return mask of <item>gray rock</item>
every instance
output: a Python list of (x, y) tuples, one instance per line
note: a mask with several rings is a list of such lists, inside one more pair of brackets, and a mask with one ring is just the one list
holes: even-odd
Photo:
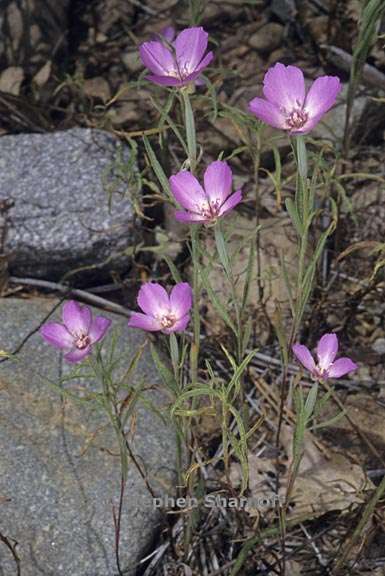
[(377, 338), (373, 343), (371, 347), (376, 353), (381, 355), (385, 354), (385, 338)]
[(0, 138), (0, 200), (7, 199), (14, 203), (7, 213), (8, 229), (5, 251), (11, 253), (10, 269), (14, 274), (55, 279), (72, 270), (81, 267), (103, 267), (106, 271), (127, 265), (127, 257), (122, 253), (136, 241), (132, 228), (133, 212), (127, 193), (127, 183), (120, 178), (118, 172), (118, 162), (128, 158), (128, 152), (114, 136), (102, 131), (76, 128), (66, 131), (53, 133), (8, 135)]
[[(0, 364), (0, 534), (18, 541), (17, 552), (21, 561), (21, 575), (29, 576), (116, 576), (112, 506), (118, 506), (120, 486), (120, 460), (117, 440), (103, 413), (93, 406), (76, 403), (68, 397), (63, 401), (54, 386), (69, 367), (62, 364), (60, 352), (48, 346), (36, 332), (27, 341), (18, 355), (18, 361), (7, 361)], [(152, 412), (139, 408), (129, 436), (134, 453), (146, 471), (148, 480), (157, 495), (174, 484), (175, 456), (174, 432), (163, 424)], [(160, 513), (154, 508), (152, 499), (134, 465), (130, 463), (124, 500), (121, 534), (121, 563), (129, 575), (134, 574), (135, 566), (159, 527)], [(30, 300), (4, 299), (0, 301), (0, 349), (13, 350), (31, 331), (35, 330), (53, 308), (55, 301), (39, 299)], [(129, 329), (125, 320), (113, 318), (123, 332), (117, 344), (119, 353), (123, 354), (120, 370), (125, 366), (143, 341), (142, 334)], [(135, 384), (159, 385), (158, 376), (146, 349), (136, 370)], [(10, 576), (17, 573), (9, 551), (0, 541), (0, 576)], [(161, 407), (165, 399), (152, 389), (150, 399)], [(90, 390), (93, 382), (82, 380), (80, 384)]]
[(297, 9), (295, 0), (272, 0), (270, 8), (273, 13), (280, 18), (282, 22), (286, 23), (287, 22), (293, 22), (297, 15)]
[(258, 51), (265, 52), (273, 51), (281, 45), (284, 31), (284, 28), (281, 24), (273, 22), (269, 22), (252, 35), (249, 40), (249, 43), (252, 47), (257, 49)]
[[(344, 84), (341, 92), (337, 98), (336, 104), (327, 113), (312, 131), (312, 137), (341, 142), (344, 134), (346, 111), (347, 84)], [(361, 96), (355, 98), (351, 115), (352, 126), (356, 124), (361, 116), (368, 98)]]

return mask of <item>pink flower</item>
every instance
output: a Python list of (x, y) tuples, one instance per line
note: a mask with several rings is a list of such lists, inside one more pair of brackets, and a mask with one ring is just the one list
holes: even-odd
[(197, 179), (188, 171), (182, 171), (169, 178), (172, 193), (177, 201), (185, 210), (179, 210), (174, 213), (177, 220), (184, 222), (209, 223), (224, 215), (236, 206), (242, 199), (242, 194), (240, 189), (231, 195), (232, 183), (232, 171), (226, 162), (222, 161), (214, 161), (207, 168), (204, 175), (204, 189), (199, 183)]
[(306, 95), (304, 77), (302, 71), (294, 66), (286, 66), (278, 62), (265, 73), (263, 91), (265, 98), (254, 98), (249, 104), (250, 111), (261, 120), (274, 127), (286, 130), (293, 134), (308, 133), (320, 120), (325, 113), (334, 105), (337, 96), (342, 88), (339, 78), (334, 76), (321, 76), (314, 81)]
[(190, 320), (190, 310), (192, 306), (192, 289), (188, 283), (179, 283), (174, 286), (169, 295), (161, 285), (157, 283), (147, 282), (140, 288), (137, 300), (139, 306), (144, 313), (133, 313), (129, 321), (128, 326), (133, 327), (140, 328), (147, 331), (161, 331), (166, 334), (173, 332), (181, 332), (185, 330)]
[(296, 357), (306, 369), (310, 371), (314, 378), (321, 380), (325, 380), (329, 378), (339, 378), (359, 368), (351, 359), (344, 357), (335, 360), (338, 350), (338, 340), (336, 334), (332, 333), (322, 336), (318, 343), (317, 352), (318, 363), (316, 364), (310, 351), (306, 346), (299, 344), (293, 345), (292, 350)]
[(153, 73), (146, 78), (159, 85), (178, 86), (184, 86), (195, 80), (200, 74), (203, 69), (210, 63), (213, 58), (213, 53), (209, 52), (205, 55), (208, 42), (208, 35), (202, 27), (194, 27), (186, 29), (179, 33), (173, 42), (171, 29), (167, 29), (165, 33), (162, 34), (163, 38), (146, 42), (141, 45), (139, 50), (143, 64)]
[(44, 324), (40, 329), (41, 336), (51, 345), (66, 352), (64, 359), (71, 363), (76, 363), (82, 361), (91, 351), (92, 345), (99, 341), (103, 338), (111, 324), (111, 320), (101, 316), (96, 316), (93, 320), (91, 310), (88, 306), (83, 306), (72, 300), (65, 303), (62, 309), (62, 316), (63, 324), (52, 322)]

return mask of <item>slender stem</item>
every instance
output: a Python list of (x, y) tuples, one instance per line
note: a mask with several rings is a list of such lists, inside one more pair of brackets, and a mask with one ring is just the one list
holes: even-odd
[(228, 437), (228, 414), (227, 403), (223, 401), (222, 406), (222, 433), (223, 455), (223, 459), (226, 479), (229, 487), (231, 483), (230, 481), (229, 468), (229, 460)]
[(263, 301), (264, 289), (263, 287), (261, 269), (262, 269), (261, 256), (261, 239), (260, 224), (261, 202), (259, 187), (259, 173), (261, 149), (261, 140), (259, 132), (257, 134), (257, 144), (256, 149), (252, 156), (254, 168), (255, 198), (256, 231), (256, 248), (257, 270), (257, 292), (258, 304), (261, 305)]
[[(189, 436), (186, 429), (182, 421), (182, 428), (178, 429), (178, 423), (175, 424), (176, 442), (176, 447), (177, 455), (176, 453), (177, 477), (177, 487), (179, 491), (183, 485), (183, 440), (188, 451)], [(181, 392), (182, 390), (182, 378), (180, 366), (181, 360), (177, 337), (176, 337), (175, 333), (170, 333), (170, 353), (175, 381), (177, 385), (177, 390)]]
[[(306, 145), (305, 140), (303, 136), (297, 136), (292, 143), (297, 169), (297, 181), (295, 203), (298, 217), (302, 224), (303, 230), (299, 240), (299, 259), (296, 289), (295, 310), (287, 346), (288, 350), (284, 361), (280, 389), (280, 404), (278, 424), (276, 438), (277, 460), (277, 469), (276, 488), (277, 494), (279, 493), (280, 475), (278, 474), (280, 438), (283, 421), (286, 396), (286, 389), (288, 374), (288, 355), (299, 328), (302, 315), (303, 303), (303, 280), (305, 268), (305, 262), (308, 243), (308, 232), (311, 207), (309, 205), (308, 182), (307, 184), (308, 167)], [(286, 547), (285, 543), (286, 533), (286, 507), (279, 509), (280, 521), (280, 535), (282, 559), (281, 566), (281, 575), (285, 576), (286, 570)]]
[(294, 141), (295, 155), (297, 166), (297, 173), (298, 177), (296, 195), (296, 204), (300, 219), (303, 227), (303, 231), (300, 237), (299, 248), (299, 257), (295, 307), (296, 311), (294, 321), (294, 327), (292, 337), (294, 339), (298, 331), (302, 315), (301, 311), (303, 308), (303, 283), (305, 268), (306, 254), (308, 246), (309, 229), (311, 214), (311, 208), (309, 204), (308, 181), (307, 183), (308, 167), (306, 145), (304, 136), (297, 136)]
[(193, 225), (191, 228), (191, 245), (193, 269), (193, 330), (194, 338), (191, 350), (191, 380), (193, 384), (198, 382), (198, 368), (200, 344), (200, 323), (199, 304), (200, 294), (199, 271), (199, 226)]
[(121, 485), (119, 501), (118, 510), (117, 516), (113, 507), (113, 514), (115, 533), (115, 558), (118, 572), (119, 576), (123, 576), (123, 574), (120, 562), (120, 546), (121, 524), (122, 512), (123, 508), (123, 504), (126, 481), (122, 473), (121, 476)]
[(333, 571), (336, 575), (337, 574), (352, 548), (356, 543), (358, 539), (364, 532), (365, 527), (370, 518), (374, 512), (376, 506), (379, 501), (385, 492), (385, 474), (377, 488), (372, 497), (367, 504), (359, 522), (353, 533), (352, 537), (345, 548), (340, 555)]
[(197, 151), (196, 136), (196, 132), (194, 116), (189, 94), (188, 90), (186, 88), (181, 91), (183, 97), (184, 111), (185, 125), (187, 145), (189, 158), (190, 170), (194, 174), (196, 170)]
[(236, 351), (237, 349), (236, 357), (238, 364), (242, 361), (242, 343), (243, 339), (242, 328), (242, 317), (241, 308), (236, 290), (236, 285), (230, 256), (227, 249), (227, 244), (223, 233), (222, 222), (219, 220), (216, 225), (215, 232), (218, 253), (228, 281), (230, 286), (231, 296), (235, 312), (236, 328)]

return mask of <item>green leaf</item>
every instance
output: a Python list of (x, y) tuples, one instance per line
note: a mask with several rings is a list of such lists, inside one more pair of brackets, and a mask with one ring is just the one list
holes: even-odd
[(185, 88), (182, 92), (184, 105), (185, 119), (185, 124), (187, 144), (191, 172), (194, 173), (196, 168), (197, 149), (195, 124), (193, 112), (189, 95)]
[(172, 195), (168, 179), (161, 165), (158, 160), (149, 140), (146, 136), (143, 136), (144, 145), (152, 168), (164, 192), (169, 199), (173, 201), (171, 202), (175, 205), (175, 201)]
[(219, 300), (212, 288), (209, 281), (207, 272), (203, 267), (199, 266), (201, 279), (204, 287), (208, 294), (210, 300), (213, 306), (227, 326), (231, 329), (237, 337), (237, 330), (230, 317), (227, 313), (224, 306)]
[[(218, 398), (222, 403), (223, 399), (223, 396), (221, 392), (209, 386), (199, 386), (185, 391), (181, 393), (175, 401), (171, 409), (171, 416), (175, 415), (175, 413), (185, 401), (194, 398), (207, 396), (211, 398), (214, 397)], [(187, 409), (190, 410), (190, 407)]]
[(307, 152), (306, 148), (305, 137), (301, 135), (297, 135), (295, 138), (296, 144), (296, 154), (299, 173), (302, 180), (306, 183), (308, 171)]
[(229, 257), (226, 246), (226, 244), (221, 227), (220, 221), (216, 223), (215, 230), (215, 240), (219, 258), (222, 265), (229, 280), (231, 277), (231, 267)]
[(171, 359), (174, 371), (175, 378), (177, 378), (177, 375), (179, 371), (179, 350), (178, 343), (176, 335), (172, 332), (170, 335), (170, 347)]
[(171, 259), (167, 254), (163, 254), (163, 258), (166, 262), (168, 266), (172, 276), (175, 283), (179, 283), (183, 281), (180, 274), (177, 268)]
[(303, 228), (304, 230), (302, 223), (298, 214), (297, 208), (292, 199), (288, 197), (285, 201), (285, 205), (290, 217), (299, 237), (303, 236)]
[(172, 372), (162, 361), (154, 345), (151, 343), (151, 352), (153, 360), (157, 369), (158, 370), (163, 382), (167, 389), (171, 390), (171, 391), (175, 397), (179, 394), (179, 388), (174, 376)]
[(304, 414), (306, 421), (310, 420), (313, 414), (317, 399), (318, 391), (318, 382), (315, 382), (315, 383), (310, 390), (306, 399), (305, 405), (304, 408)]

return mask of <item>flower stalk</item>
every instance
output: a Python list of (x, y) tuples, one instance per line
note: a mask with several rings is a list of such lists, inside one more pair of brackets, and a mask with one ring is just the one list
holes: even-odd
[(184, 116), (186, 135), (187, 146), (189, 159), (189, 163), (190, 171), (194, 174), (196, 170), (197, 156), (196, 130), (193, 110), (190, 99), (189, 88), (187, 87), (181, 90), (183, 102)]

